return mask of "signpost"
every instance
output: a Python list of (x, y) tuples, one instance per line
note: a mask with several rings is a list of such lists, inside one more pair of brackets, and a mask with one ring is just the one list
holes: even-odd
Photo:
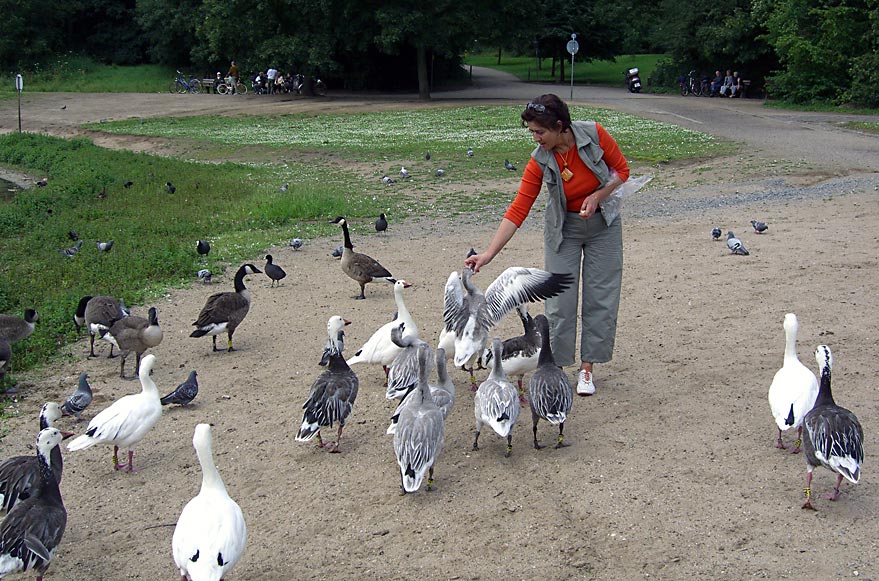
[(571, 38), (568, 42), (566, 47), (568, 52), (571, 54), (571, 90), (570, 99), (573, 99), (574, 71), (574, 55), (578, 52), (579, 48), (579, 44), (576, 40), (576, 34), (572, 33)]
[(22, 132), (21, 113), (21, 94), (23, 90), (23, 79), (21, 74), (17, 74), (15, 80), (15, 87), (18, 94), (18, 129), (20, 134)]

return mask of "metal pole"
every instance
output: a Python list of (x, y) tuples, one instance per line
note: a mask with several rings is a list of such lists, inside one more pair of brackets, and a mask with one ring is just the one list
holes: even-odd
[(574, 74), (574, 54), (571, 54), (571, 81), (570, 100), (573, 100)]
[(21, 111), (21, 91), (18, 91), (18, 130), (21, 135), (22, 132)]

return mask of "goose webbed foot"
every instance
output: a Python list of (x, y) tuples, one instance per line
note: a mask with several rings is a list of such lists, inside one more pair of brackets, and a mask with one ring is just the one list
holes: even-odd
[(840, 491), (839, 488), (834, 488), (833, 491), (822, 495), (822, 498), (830, 501), (834, 501), (838, 499), (840, 495)]
[(802, 442), (801, 439), (797, 439), (794, 444), (794, 447), (790, 450), (790, 454), (797, 454), (801, 452), (802, 450), (801, 446)]
[[(135, 468), (133, 464), (133, 457), (134, 453), (130, 450), (128, 453), (128, 462), (126, 463), (116, 464), (115, 469), (121, 471), (129, 473), (135, 473), (139, 470)], [(114, 452), (114, 462), (117, 462)]]
[(563, 435), (560, 434), (558, 438), (557, 444), (555, 446), (556, 449), (558, 449), (569, 446), (569, 444), (564, 443), (564, 439)]
[(778, 449), (785, 449), (787, 448), (784, 444), (781, 438), (782, 437), (779, 437), (776, 442), (775, 447)]
[(536, 450), (540, 450), (544, 448), (545, 446), (539, 444), (538, 440), (536, 438), (533, 442), (533, 445)]
[(321, 435), (319, 431), (318, 431), (316, 435), (316, 441), (317, 439), (316, 447), (321, 448), (323, 448), (328, 445), (324, 443), (321, 437)]

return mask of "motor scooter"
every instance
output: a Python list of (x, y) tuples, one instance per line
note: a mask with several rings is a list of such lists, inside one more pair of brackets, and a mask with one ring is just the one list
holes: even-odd
[(628, 69), (625, 74), (627, 85), (629, 92), (634, 93), (639, 93), (641, 90), (641, 82), (639, 74), (639, 70), (636, 66)]

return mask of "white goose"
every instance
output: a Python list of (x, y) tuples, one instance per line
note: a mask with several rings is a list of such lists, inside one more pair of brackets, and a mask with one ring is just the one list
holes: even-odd
[[(140, 442), (159, 420), (162, 414), (162, 407), (159, 393), (155, 384), (149, 376), (156, 360), (155, 354), (148, 354), (141, 362), (139, 376), (142, 387), (141, 393), (124, 396), (96, 415), (90, 422), (85, 434), (76, 438), (68, 444), (68, 450), (75, 451), (87, 448), (97, 443), (114, 444), (113, 460), (115, 469), (130, 472), (136, 471), (133, 465), (133, 446)], [(129, 448), (127, 465), (118, 463), (118, 450), (121, 446)]]
[(816, 360), (821, 370), (821, 379), (818, 397), (812, 410), (807, 413), (804, 420), (807, 436), (804, 441), (804, 446), (807, 468), (804, 509), (815, 509), (811, 503), (811, 481), (814, 467), (823, 466), (838, 474), (834, 490), (823, 497), (829, 500), (836, 500), (839, 496), (841, 483), (844, 477), (853, 484), (859, 483), (861, 465), (864, 459), (863, 440), (863, 429), (854, 413), (836, 404), (833, 397), (831, 387), (832, 353), (827, 345), (819, 345), (816, 351)]
[(516, 389), (507, 379), (504, 373), (501, 361), (502, 341), (496, 337), (492, 342), (493, 362), (490, 373), (487, 379), (481, 383), (474, 398), (474, 409), (476, 421), (476, 432), (472, 450), (478, 450), (478, 440), (483, 424), (489, 424), (496, 433), (507, 440), (506, 458), (510, 456), (512, 451), (512, 430), (518, 418), (521, 407)]
[(818, 394), (818, 382), (814, 373), (799, 361), (796, 350), (798, 323), (796, 315), (792, 313), (785, 314), (784, 325), (786, 342), (783, 365), (776, 373), (769, 389), (768, 398), (772, 413), (778, 428), (777, 448), (782, 449), (786, 448), (782, 440), (782, 432), (792, 428), (797, 428), (797, 439), (791, 453), (801, 452), (803, 418), (813, 407)]
[(228, 494), (220, 474), (213, 461), (211, 428), (209, 424), (197, 424), (192, 441), (202, 469), (202, 484), (199, 494), (190, 500), (182, 510), (172, 538), (172, 556), (183, 580), (202, 581), (219, 581), (238, 561), (244, 552), (246, 541), (246, 524), (240, 507)]
[[(473, 270), (465, 267), (460, 276), (455, 272), (450, 274), (445, 287), (443, 316), (445, 337), (441, 336), (440, 344), (444, 349), (447, 345), (444, 341), (449, 333), (454, 333), (454, 366), (459, 367), (479, 356), (485, 348), (491, 329), (511, 310), (519, 305), (552, 297), (569, 287), (573, 279), (570, 274), (557, 274), (534, 268), (510, 267), (494, 280), (484, 293), (471, 281)], [(475, 383), (472, 377), (471, 366), (471, 383)]]
[(419, 338), (419, 330), (404, 301), (403, 290), (413, 285), (401, 279), (394, 282), (394, 292), (397, 309), (397, 318), (381, 326), (353, 356), (347, 360), (349, 366), (359, 363), (381, 364), (387, 378), (389, 367), (403, 348), (394, 344), (391, 338), (391, 330), (402, 323), (406, 324), (403, 337)]

